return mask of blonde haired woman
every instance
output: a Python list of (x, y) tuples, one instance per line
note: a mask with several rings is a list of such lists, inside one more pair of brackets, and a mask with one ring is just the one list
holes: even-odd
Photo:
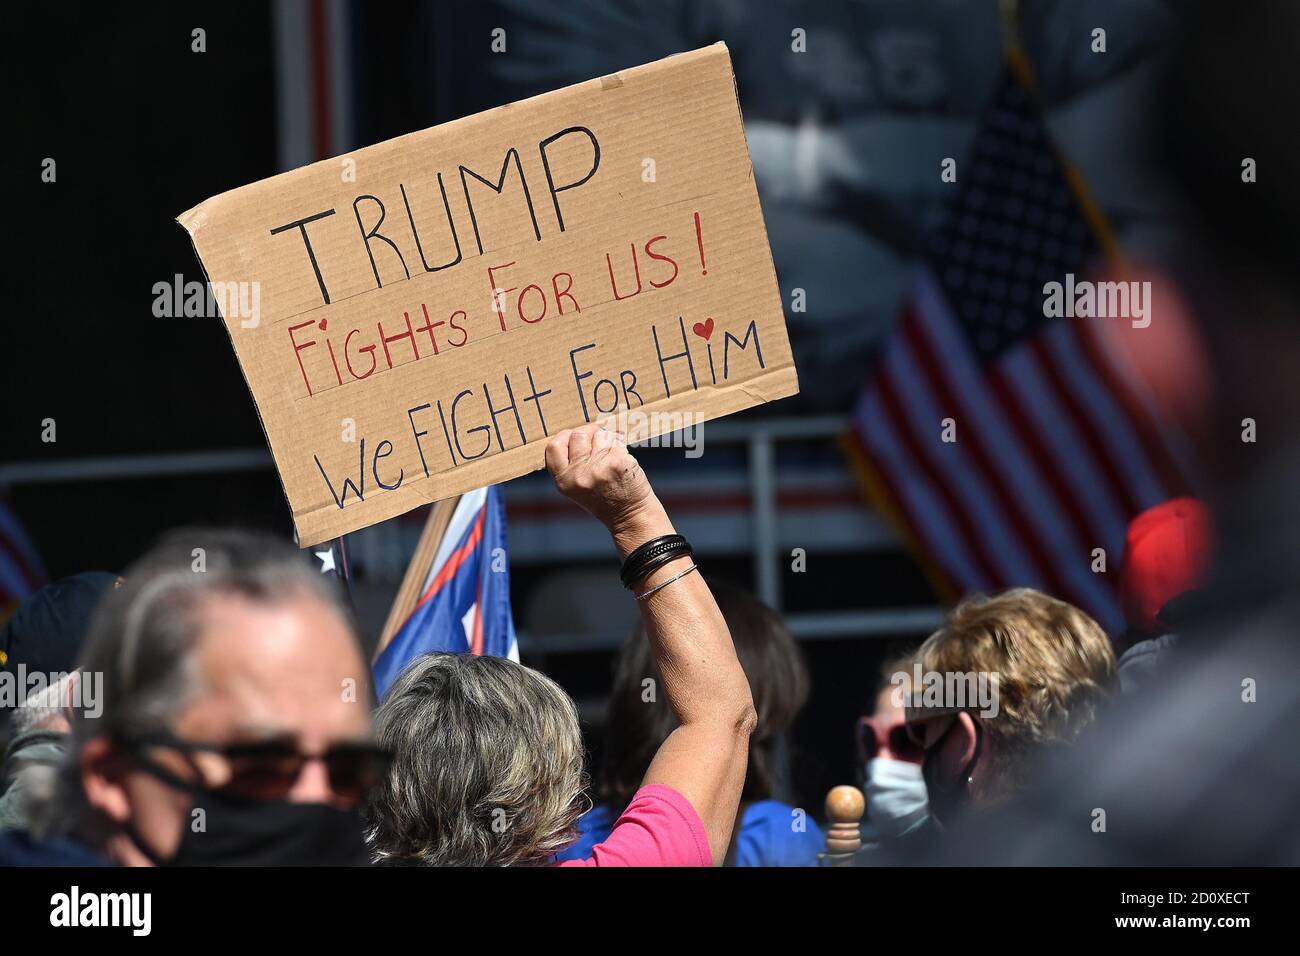
[[(952, 609), (943, 627), (924, 642), (916, 654), (911, 700), (907, 710), (908, 734), (923, 751), (923, 769), (931, 815), (942, 825), (949, 825), (969, 807), (989, 807), (1020, 791), (1035, 762), (1051, 749), (1071, 744), (1096, 716), (1107, 697), (1117, 689), (1117, 663), (1109, 640), (1099, 625), (1079, 608), (1029, 588), (1016, 588), (991, 597), (969, 596)], [(992, 692), (988, 696), (967, 692), (972, 686)]]

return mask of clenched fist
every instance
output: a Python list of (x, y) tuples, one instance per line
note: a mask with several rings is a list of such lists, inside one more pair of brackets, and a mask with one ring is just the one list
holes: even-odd
[(561, 431), (548, 441), (545, 451), (545, 463), (559, 490), (586, 510), (617, 534), (651, 515), (662, 514), (662, 510), (642, 469), (628, 450), (624, 437), (606, 429), (599, 424), (590, 424), (574, 429)]

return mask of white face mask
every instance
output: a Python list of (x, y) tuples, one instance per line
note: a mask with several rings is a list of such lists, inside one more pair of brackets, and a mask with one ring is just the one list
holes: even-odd
[(867, 816), (879, 834), (885, 837), (898, 837), (915, 828), (928, 817), (927, 794), (921, 765), (887, 758), (874, 758), (867, 761), (864, 791), (867, 801)]

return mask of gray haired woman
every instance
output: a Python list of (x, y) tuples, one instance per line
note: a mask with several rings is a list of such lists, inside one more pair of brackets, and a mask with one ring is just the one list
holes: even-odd
[[(576, 821), (587, 808), (583, 747), (575, 704), (557, 684), (536, 671), (505, 659), (438, 654), (416, 659), (394, 683), (376, 715), (379, 744), (394, 757), (387, 776), (373, 792), (367, 811), (369, 845), (376, 861), (396, 865), (544, 865), (576, 838)], [(662, 681), (662, 690), (679, 723), (657, 751), (638, 790), (606, 840), (588, 858), (561, 865), (709, 865), (721, 861), (728, 847), (745, 777), (749, 737), (756, 720), (750, 689), (717, 604), (674, 531), (666, 513), (622, 438), (596, 424), (559, 433), (547, 444), (545, 460), (558, 489), (604, 523), (625, 566)]]

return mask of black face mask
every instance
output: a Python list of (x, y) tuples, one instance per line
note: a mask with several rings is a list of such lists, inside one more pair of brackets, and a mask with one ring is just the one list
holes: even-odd
[(951, 825), (970, 803), (970, 783), (975, 768), (982, 754), (983, 730), (979, 720), (975, 720), (976, 746), (971, 758), (954, 779), (941, 779), (938, 767), (938, 753), (947, 737), (957, 728), (958, 721), (954, 720), (953, 724), (927, 753), (922, 766), (922, 772), (926, 785), (929, 808), (932, 818), (942, 826)]
[[(181, 840), (176, 852), (169, 858), (160, 858), (136, 832), (131, 834), (136, 845), (158, 866), (359, 866), (369, 864), (359, 809), (345, 810), (321, 803), (299, 803), (282, 800), (252, 801), (182, 781), (161, 768), (142, 761), (142, 768), (167, 784), (194, 794), (195, 800), (183, 828)], [(194, 809), (204, 810), (202, 828), (196, 831)]]

